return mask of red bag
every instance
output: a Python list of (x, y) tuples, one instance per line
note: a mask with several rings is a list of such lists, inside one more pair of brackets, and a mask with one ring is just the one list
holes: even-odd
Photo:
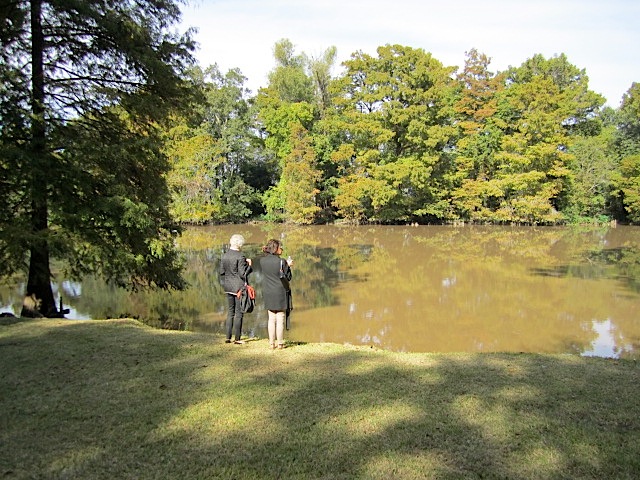
[(243, 313), (251, 313), (255, 306), (255, 289), (250, 285), (246, 284), (243, 288), (237, 292), (237, 295), (240, 300)]

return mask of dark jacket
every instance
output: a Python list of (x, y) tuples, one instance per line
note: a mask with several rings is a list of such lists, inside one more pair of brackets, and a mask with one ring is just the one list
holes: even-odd
[[(265, 309), (275, 311), (285, 311), (288, 307), (287, 290), (290, 288), (289, 283), (292, 277), (291, 269), (285, 260), (281, 259), (278, 255), (268, 254), (260, 259), (260, 264), (262, 272), (262, 291)], [(281, 279), (279, 274), (281, 267), (285, 278)]]
[(230, 293), (235, 293), (242, 288), (247, 280), (248, 276), (252, 271), (252, 267), (247, 263), (246, 258), (242, 253), (236, 250), (229, 249), (222, 255), (219, 268), (220, 282), (223, 287), (225, 292)]

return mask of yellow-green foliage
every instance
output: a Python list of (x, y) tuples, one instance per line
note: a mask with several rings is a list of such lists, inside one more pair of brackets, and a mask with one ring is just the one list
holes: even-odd
[(217, 158), (214, 139), (204, 132), (194, 132), (182, 123), (170, 131), (171, 138), (166, 145), (167, 153), (172, 163), (172, 168), (167, 177), (167, 182), (172, 191), (172, 212), (177, 220), (194, 223), (205, 223), (216, 217), (220, 207), (213, 201), (215, 194), (211, 181), (212, 159)]
[(624, 197), (625, 208), (631, 220), (636, 223), (640, 222), (640, 155), (635, 155), (624, 158), (621, 163), (621, 175), (619, 181), (619, 187)]
[[(639, 153), (637, 88), (631, 88), (617, 117), (603, 109), (604, 98), (588, 89), (587, 73), (571, 64), (563, 53), (548, 59), (539, 54), (503, 72), (492, 73), (488, 56), (471, 49), (459, 74), (422, 49), (399, 45), (381, 45), (373, 56), (358, 50), (344, 63), (345, 71), (329, 82), (328, 68), (336, 52), (329, 47), (323, 59), (315, 60), (294, 52), (294, 45), (284, 38), (275, 45), (276, 66), (269, 76), (269, 83), (255, 98), (252, 125), (245, 108), (229, 117), (244, 119), (232, 128), (217, 116), (227, 114), (234, 99), (226, 94), (213, 102), (207, 131), (194, 133), (215, 136), (212, 145), (202, 145), (210, 170), (199, 168), (197, 158), (170, 177), (175, 190), (174, 212), (182, 219), (242, 219), (262, 213), (254, 200), (260, 197), (268, 219), (307, 224), (335, 217), (354, 222), (440, 222), (459, 221), (499, 223), (554, 224), (586, 217), (601, 218), (616, 214), (637, 222), (633, 186), (614, 181), (621, 167), (619, 160)], [(227, 213), (240, 203), (235, 216)], [(207, 192), (208, 179), (216, 178)], [(187, 153), (189, 145), (177, 145)]]
[(312, 147), (310, 138), (306, 130), (302, 126), (298, 125), (292, 129), (291, 140), (292, 149), (289, 155), (285, 158), (281, 183), (285, 196), (285, 218), (290, 221), (301, 224), (310, 224), (314, 222), (316, 216), (320, 209), (316, 204), (315, 200), (318, 192), (317, 185), (321, 177), (321, 173), (315, 166), (316, 162), (315, 153)]

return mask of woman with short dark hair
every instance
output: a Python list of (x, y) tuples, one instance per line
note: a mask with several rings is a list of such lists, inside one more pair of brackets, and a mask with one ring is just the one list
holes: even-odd
[(262, 272), (262, 288), (265, 307), (268, 311), (268, 324), (269, 344), (272, 349), (277, 348), (284, 349), (284, 332), (286, 311), (289, 307), (290, 283), (292, 277), (291, 266), (292, 262), (290, 258), (286, 261), (280, 257), (282, 253), (282, 245), (277, 239), (270, 239), (263, 248), (265, 256), (260, 259), (260, 264)]

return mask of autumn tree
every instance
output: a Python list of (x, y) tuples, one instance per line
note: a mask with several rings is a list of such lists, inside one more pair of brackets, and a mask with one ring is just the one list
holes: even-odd
[[(294, 45), (287, 39), (281, 39), (274, 47), (275, 68), (268, 75), (269, 83), (267, 87), (260, 90), (256, 99), (259, 126), (265, 136), (265, 145), (267, 152), (275, 157), (278, 165), (273, 185), (262, 196), (268, 219), (279, 221), (305, 217), (304, 213), (291, 212), (292, 202), (287, 200), (289, 189), (296, 188), (293, 184), (297, 179), (293, 177), (285, 180), (285, 170), (286, 160), (292, 153), (295, 148), (293, 144), (299, 138), (294, 132), (304, 131), (308, 132), (312, 130), (317, 117), (317, 108), (314, 101), (313, 81), (307, 73), (307, 56), (303, 54), (296, 54)], [(303, 155), (297, 159), (316, 158)]]
[(629, 220), (635, 223), (640, 223), (640, 83), (634, 83), (623, 97), (618, 114), (618, 128), (616, 142), (616, 148), (619, 158), (619, 167), (614, 178), (614, 195), (619, 198)]
[(301, 125), (295, 125), (292, 130), (292, 150), (284, 160), (281, 182), (283, 187), (284, 205), (284, 220), (300, 224), (312, 224), (320, 210), (316, 202), (316, 196), (319, 192), (317, 185), (321, 177), (321, 173), (316, 167), (316, 156), (309, 133)]
[(496, 177), (498, 166), (496, 155), (499, 151), (503, 136), (502, 123), (496, 115), (498, 107), (498, 93), (503, 87), (500, 77), (489, 70), (490, 58), (474, 49), (468, 52), (463, 70), (458, 75), (459, 89), (458, 98), (454, 106), (459, 137), (456, 146), (455, 170), (452, 174), (452, 202), (456, 217), (466, 221), (479, 222), (492, 220), (498, 198), (503, 194)]
[(537, 54), (517, 68), (512, 68), (505, 72), (505, 88), (498, 94), (496, 115), (502, 134), (499, 151), (495, 153), (497, 166), (491, 194), (496, 202), (489, 219), (496, 222), (539, 223), (553, 224), (564, 221), (561, 211), (564, 206), (563, 195), (568, 190), (571, 179), (570, 163), (573, 157), (570, 149), (577, 133), (588, 129), (604, 102), (603, 98), (588, 89), (588, 79), (585, 72), (569, 63), (565, 54), (548, 59)]
[(0, 113), (0, 159), (3, 193), (0, 206), (0, 262), (5, 275), (28, 266), (27, 296), (36, 297), (40, 315), (60, 316), (52, 291), (51, 258), (65, 260), (73, 276), (96, 272), (122, 286), (184, 287), (172, 236), (176, 228), (167, 210), (169, 195), (164, 178), (169, 166), (161, 150), (157, 127), (169, 110), (178, 106), (189, 91), (181, 73), (192, 63), (193, 44), (188, 33), (182, 37), (168, 28), (180, 20), (178, 4), (171, 0), (155, 0), (88, 2), (39, 0), (5, 2), (1, 10)]
[(332, 120), (331, 130), (343, 132), (344, 141), (335, 153), (334, 160), (341, 165), (342, 173), (335, 202), (340, 214), (351, 220), (372, 220), (386, 222), (414, 220), (445, 219), (450, 216), (449, 202), (450, 186), (445, 176), (451, 167), (450, 145), (456, 131), (452, 125), (453, 111), (453, 67), (445, 67), (428, 52), (395, 44), (377, 48), (377, 58), (358, 51), (345, 63), (346, 72), (334, 85), (336, 92), (336, 106), (339, 112)]

